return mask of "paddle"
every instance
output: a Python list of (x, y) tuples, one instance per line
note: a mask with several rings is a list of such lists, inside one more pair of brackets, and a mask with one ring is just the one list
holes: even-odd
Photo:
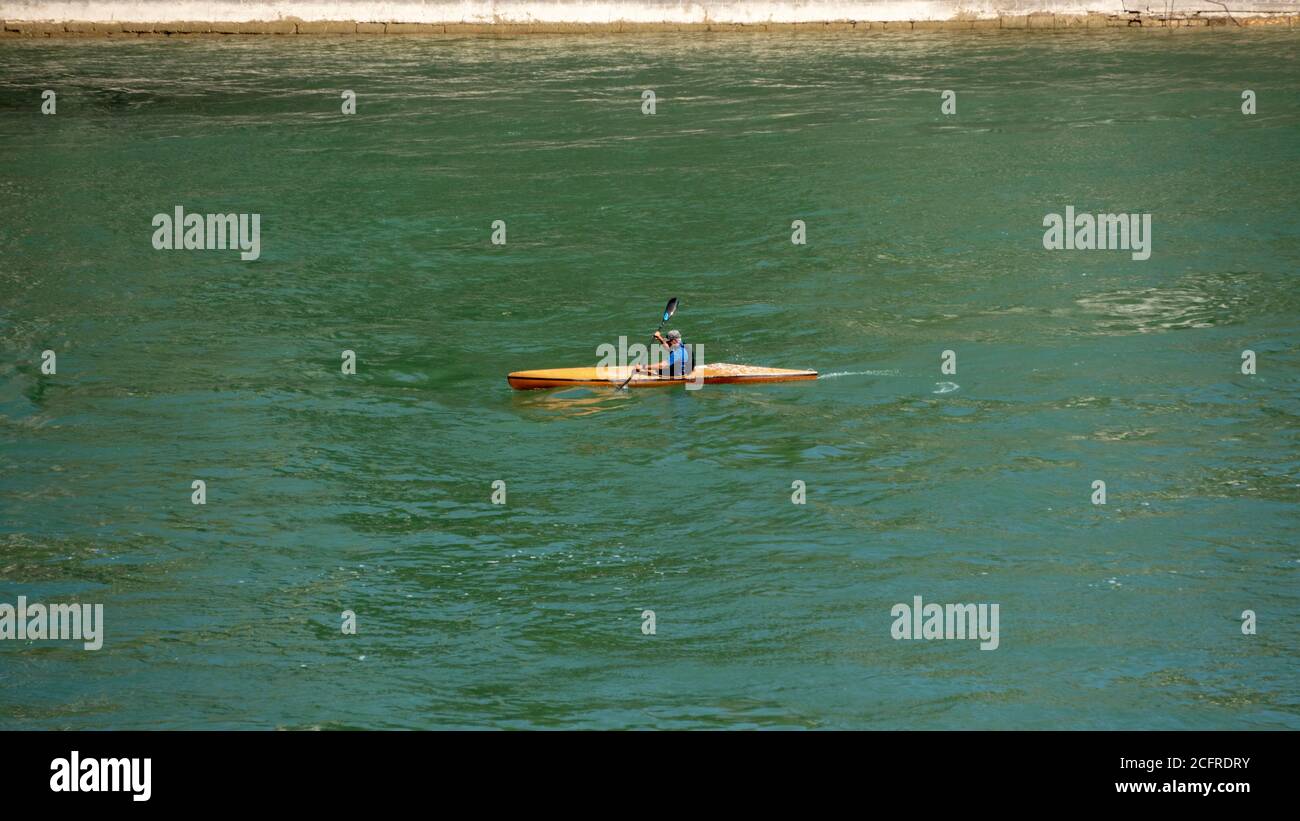
[[(669, 319), (675, 312), (678, 302), (678, 298), (674, 297), (669, 300), (664, 309), (661, 321), (654, 334), (658, 334)], [(623, 389), (629, 384), (636, 372), (634, 369), (626, 380), (618, 386), (618, 389)], [(651, 344), (654, 344), (653, 335)]]

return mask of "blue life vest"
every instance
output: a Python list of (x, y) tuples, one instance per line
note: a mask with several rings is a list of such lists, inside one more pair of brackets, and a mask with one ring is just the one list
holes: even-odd
[(682, 377), (690, 374), (693, 368), (690, 353), (683, 342), (669, 350), (667, 373), (672, 377)]

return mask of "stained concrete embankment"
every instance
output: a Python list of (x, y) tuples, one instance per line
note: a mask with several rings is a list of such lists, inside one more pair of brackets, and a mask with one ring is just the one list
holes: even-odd
[(1240, 0), (1240, 7), (1215, 0), (1167, 0), (1158, 4), (1129, 0), (719, 0), (680, 3), (671, 0), (5, 0), (0, 3), (0, 37), (298, 35), (351, 36), (445, 34), (615, 33), (649, 31), (808, 31), (873, 32), (994, 29), (1128, 29), (1296, 27), (1300, 22), (1300, 0)]

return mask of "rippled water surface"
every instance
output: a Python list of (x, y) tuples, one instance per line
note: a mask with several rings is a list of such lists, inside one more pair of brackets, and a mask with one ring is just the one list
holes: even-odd
[[(0, 56), (0, 600), (103, 602), (105, 647), (0, 641), (0, 726), (54, 728), (309, 727), (1298, 728), (1297, 450), (1300, 74), (1294, 33), (1223, 31), (1170, 36), (1121, 32), (820, 37), (671, 35), (476, 39), (278, 39), (4, 42)], [(711, 360), (821, 370), (818, 382), (700, 390), (511, 392), (508, 370), (595, 364), (597, 344), (647, 335), (671, 295), (682, 299), (675, 325)], [(179, 205), (193, 212), (260, 212), (262, 257), (250, 263), (227, 251), (154, 251), (150, 219)], [(963, 641), (893, 641), (890, 608), (919, 594), (926, 601), (999, 603), (1000, 648)], [(1065, 210), (1153, 214), (1153, 253), (1044, 251), (1042, 218)], [(56, 116), (38, 113), (44, 88), (58, 91)], [(358, 352), (356, 376), (340, 374), (341, 350)], [(343, 89), (357, 91), (357, 115), (339, 114)], [(808, 245), (790, 244), (793, 219), (807, 221)], [(192, 480), (207, 481), (207, 505), (190, 504)], [(1258, 114), (1241, 114), (1241, 90), (1257, 92)], [(940, 114), (942, 90), (957, 91), (957, 114)], [(341, 634), (341, 611), (356, 611), (358, 635)], [(488, 242), (496, 219), (508, 223), (507, 246)], [(1242, 636), (1240, 614), (1255, 610), (1259, 633)], [(1244, 349), (1259, 356), (1256, 376), (1239, 372)], [(641, 114), (642, 90), (657, 92), (657, 114)], [(1094, 480), (1107, 482), (1107, 505), (1090, 504)], [(655, 610), (657, 635), (641, 634), (642, 610)], [(40, 373), (44, 349), (57, 352), (57, 374)], [(957, 373), (939, 372), (944, 349), (957, 352)], [(507, 505), (491, 504), (493, 481), (507, 482)], [(807, 505), (790, 503), (794, 481), (806, 482)]]

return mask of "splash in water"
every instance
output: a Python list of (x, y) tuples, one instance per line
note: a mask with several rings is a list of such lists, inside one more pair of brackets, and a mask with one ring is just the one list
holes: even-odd
[(823, 374), (819, 374), (819, 379), (825, 379), (848, 376), (864, 375), (881, 376), (894, 376), (899, 375), (899, 370), (872, 370), (853, 372), (838, 372)]

